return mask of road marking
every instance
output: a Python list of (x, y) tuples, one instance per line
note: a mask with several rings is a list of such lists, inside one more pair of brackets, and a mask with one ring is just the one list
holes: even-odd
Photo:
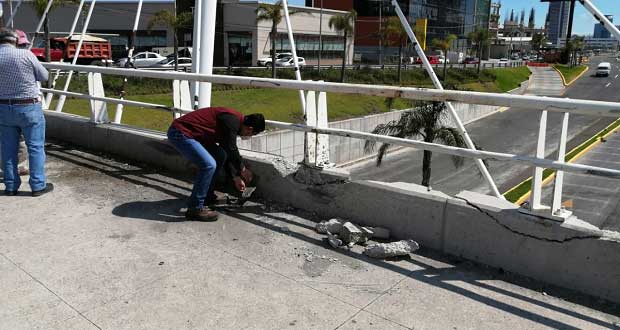
[(612, 83), (607, 83), (605, 86), (605, 88), (609, 87), (611, 84)]
[(562, 184), (566, 187), (573, 187), (578, 189), (582, 189), (585, 187), (592, 190), (597, 191), (609, 193), (614, 193), (614, 194), (618, 192), (618, 189), (610, 189), (604, 188), (600, 186), (595, 186), (579, 184), (574, 184), (566, 182)]
[(617, 75), (613, 78), (616, 79), (617, 79), (619, 75)]

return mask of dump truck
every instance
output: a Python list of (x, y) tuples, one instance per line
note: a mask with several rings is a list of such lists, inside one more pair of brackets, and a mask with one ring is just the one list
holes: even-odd
[[(78, 57), (77, 64), (96, 65), (104, 65), (111, 64), (112, 54), (110, 42), (105, 39), (88, 35), (85, 35)], [(80, 35), (75, 35), (70, 38), (66, 37), (58, 37), (50, 38), (50, 45), (51, 61), (60, 61), (61, 59), (65, 62), (72, 62), (80, 39)], [(40, 61), (45, 61), (45, 47), (38, 47), (30, 49)]]

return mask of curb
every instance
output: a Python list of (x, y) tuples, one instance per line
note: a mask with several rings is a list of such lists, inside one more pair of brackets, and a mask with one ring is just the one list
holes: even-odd
[[(590, 145), (566, 162), (569, 163), (573, 163), (578, 160), (582, 157), (588, 152), (596, 146), (601, 143), (599, 138)], [(567, 155), (580, 148), (590, 140), (603, 132), (613, 125), (617, 123), (616, 120), (609, 125), (571, 150), (565, 153)], [(517, 200), (514, 204), (520, 205), (524, 202), (530, 197), (531, 193), (531, 188)], [(505, 195), (523, 184), (529, 180), (532, 180), (534, 177), (530, 176), (501, 195)], [(555, 178), (555, 172), (554, 172), (543, 180), (541, 186), (545, 186), (545, 185)], [(601, 137), (606, 138), (610, 135), (616, 132), (620, 129), (620, 126), (616, 127), (617, 128), (611, 130)]]
[(567, 83), (565, 78), (561, 71), (557, 69), (554, 65), (551, 65), (552, 68), (557, 72), (558, 72), (561, 77), (563, 83), (565, 87), (568, 86), (570, 86), (572, 84), (584, 75), (589, 69), (588, 65), (584, 67), (586, 68), (571, 81)]

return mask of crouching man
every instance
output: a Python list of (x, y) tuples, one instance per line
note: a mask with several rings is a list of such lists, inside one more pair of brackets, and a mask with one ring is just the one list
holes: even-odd
[(229, 165), (235, 188), (240, 191), (245, 191), (245, 184), (251, 182), (254, 175), (245, 166), (236, 144), (238, 135), (244, 140), (265, 130), (265, 121), (262, 114), (253, 114), (245, 116), (236, 110), (223, 107), (210, 107), (194, 111), (174, 120), (167, 133), (170, 143), (186, 158), (198, 167), (198, 171), (185, 217), (190, 220), (207, 221), (215, 221), (219, 215), (207, 206), (214, 204), (216, 199), (214, 192), (215, 179), (217, 174), (225, 164)]

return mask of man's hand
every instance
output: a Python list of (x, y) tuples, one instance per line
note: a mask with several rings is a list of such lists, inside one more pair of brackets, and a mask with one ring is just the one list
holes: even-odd
[(245, 191), (246, 187), (246, 185), (244, 181), (241, 177), (237, 176), (233, 178), (234, 185), (237, 190), (241, 192)]
[(240, 170), (240, 174), (244, 181), (248, 183), (251, 183), (253, 179), (253, 174), (247, 167), (243, 167), (241, 171)]

